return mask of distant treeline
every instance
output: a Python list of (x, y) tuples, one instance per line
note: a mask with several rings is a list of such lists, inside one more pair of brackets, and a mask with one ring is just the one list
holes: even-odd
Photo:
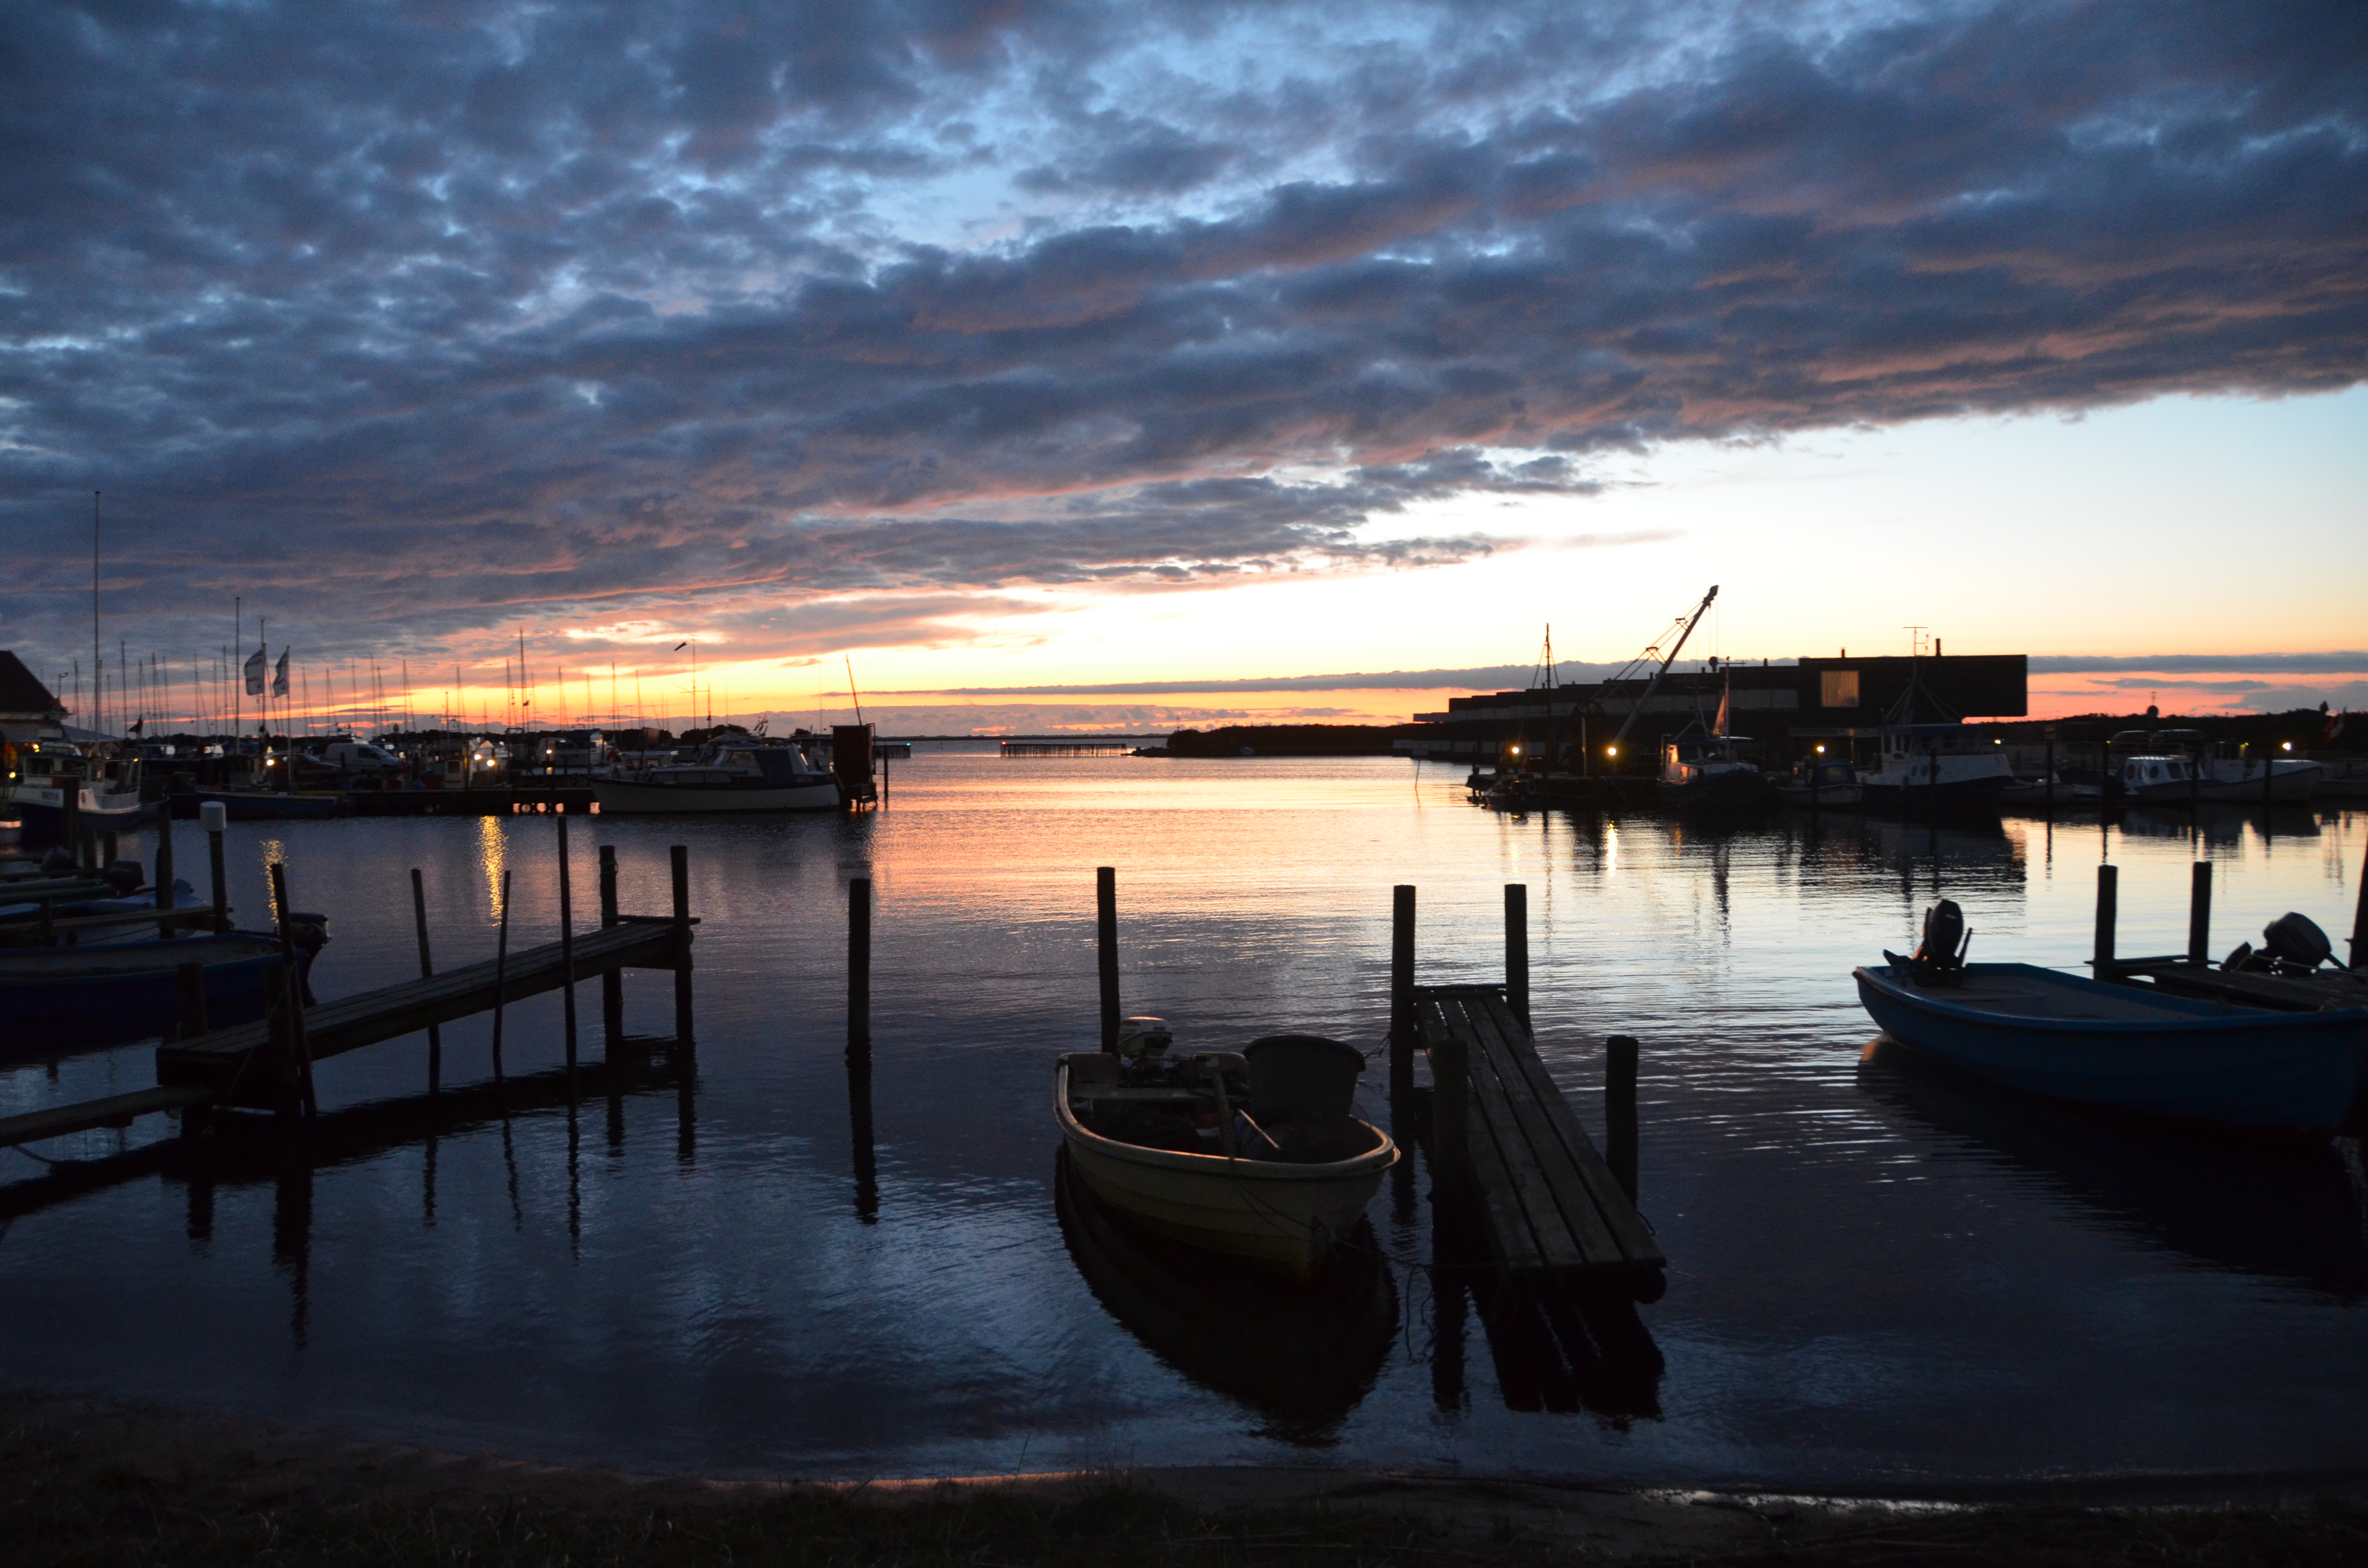
[(2229, 742), (2273, 751), (2290, 741), (2294, 751), (2326, 754), (2368, 752), (2368, 713), (2337, 714), (2307, 708), (2271, 713), (2224, 715), (2081, 714), (2053, 720), (1998, 721), (1997, 727), (2008, 739), (2021, 744), (2038, 744), (2052, 727), (2059, 740), (2080, 744), (2093, 744), (2131, 730), (2187, 729), (2199, 731), (2214, 742)]
[(1209, 731), (1184, 729), (1172, 733), (1167, 745), (1171, 756), (1199, 757), (1238, 757), (1246, 752), (1258, 756), (1388, 756), (1398, 729), (1394, 726), (1301, 724), (1291, 725), (1226, 726)]

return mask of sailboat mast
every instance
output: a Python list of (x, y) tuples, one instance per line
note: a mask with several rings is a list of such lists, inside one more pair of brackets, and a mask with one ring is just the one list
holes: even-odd
[(104, 723), (101, 668), (102, 647), (100, 623), (100, 553), (101, 491), (93, 490), (93, 579), (92, 600), (94, 649), (93, 699), (91, 713), (94, 734), (103, 733)]

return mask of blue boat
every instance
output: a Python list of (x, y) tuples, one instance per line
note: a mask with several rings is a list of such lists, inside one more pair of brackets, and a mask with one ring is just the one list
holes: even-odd
[(1856, 969), (1861, 1002), (1880, 1027), (1901, 1044), (1986, 1079), (2057, 1099), (2260, 1129), (2330, 1131), (2346, 1127), (2361, 1092), (2363, 1057), (2368, 1057), (2368, 1007), (2351, 1006), (2314, 1013), (2271, 1013), (2100, 982), (2021, 963), (1962, 963), (1940, 985), (1917, 985), (1905, 962)]
[[(202, 967), (209, 1028), (255, 1021), (266, 1014), (268, 972), (282, 959), (279, 940), (269, 933), (235, 933), (76, 947), (0, 948), (0, 1060), (36, 1059), (171, 1032), (179, 1017), (179, 965), (195, 962)], [(296, 951), (300, 978), (309, 968), (310, 955), (301, 945)]]

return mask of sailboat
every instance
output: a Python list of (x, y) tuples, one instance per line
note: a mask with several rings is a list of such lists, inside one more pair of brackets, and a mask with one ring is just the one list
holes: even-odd
[(1713, 722), (1706, 729), (1699, 720), (1664, 741), (1656, 796), (1664, 807), (1679, 810), (1745, 810), (1766, 803), (1769, 794), (1768, 782), (1757, 765), (1736, 754), (1738, 743), (1748, 744), (1748, 740), (1729, 734), (1732, 691), (1730, 676)]

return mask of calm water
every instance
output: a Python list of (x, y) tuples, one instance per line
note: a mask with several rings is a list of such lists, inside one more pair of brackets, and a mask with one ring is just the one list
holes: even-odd
[[(697, 1077), (569, 1109), (547, 1083), (520, 1085), (507, 1121), (474, 1101), (431, 1143), (404, 1118), (342, 1119), (315, 1167), (177, 1159), (161, 1119), (41, 1147), (68, 1166), (0, 1151), (0, 1380), (223, 1407), (388, 1437), (639, 1467), (828, 1476), (1306, 1459), (1669, 1480), (1917, 1480), (2368, 1463), (2368, 1260), (2357, 1145), (2293, 1154), (2213, 1144), (1969, 1087), (1876, 1050), (1848, 971), (1912, 937), (1936, 892), (1964, 904), (1977, 957), (2071, 965), (2087, 952), (2096, 862), (2121, 865), (2123, 951), (2183, 949), (2190, 860), (2216, 865), (2215, 949), (2292, 907), (2348, 931), (2368, 814), (2180, 819), (1949, 832), (1844, 819), (1707, 833), (1652, 818), (1497, 817), (1463, 803), (1460, 771), (1387, 761), (1003, 761), (976, 748), (923, 749), (876, 816), (735, 824), (578, 821), (575, 887), (590, 907), (596, 842), (618, 845), (629, 912), (666, 908), (666, 845), (689, 844), (699, 937)], [(1667, 1298), (1641, 1313), (1667, 1369), (1608, 1377), (1551, 1359), (1552, 1341), (1431, 1275), (1428, 1169), (1376, 1198), (1372, 1265), (1317, 1301), (1279, 1301), (1143, 1251), (1055, 1201), (1051, 1057), (1095, 1042), (1092, 867), (1119, 866), (1125, 1004), (1171, 1019), (1182, 1048), (1230, 1046), (1288, 1024), (1377, 1045), (1384, 1022), (1390, 884), (1419, 885), (1423, 978), (1491, 978), (1501, 962), (1501, 884), (1529, 884), (1541, 1051), (1599, 1131), (1601, 1037), (1644, 1040), (1642, 1200), (1674, 1264)], [(267, 862), (285, 856), (297, 904), (333, 917), (315, 988), (335, 996), (415, 973), (406, 872), (424, 869), (440, 964), (490, 956), (500, 870), (518, 873), (518, 940), (549, 940), (557, 921), (554, 829), (549, 818), (233, 825), (234, 902), (260, 919)], [(858, 1146), (843, 1048), (844, 888), (858, 874), (878, 885), (870, 1160)], [(153, 1083), (145, 1048), (0, 1072), (0, 1108), (13, 1110)], [(324, 1064), (324, 1111), (416, 1094), (425, 1048), (405, 1041)], [(509, 1071), (550, 1069), (562, 1052), (555, 995), (512, 1011)], [(446, 1030), (448, 1084), (486, 1075), (486, 1026)], [(628, 980), (630, 1028), (667, 1028), (671, 978)], [(598, 986), (583, 991), (587, 1043), (597, 1038)]]

